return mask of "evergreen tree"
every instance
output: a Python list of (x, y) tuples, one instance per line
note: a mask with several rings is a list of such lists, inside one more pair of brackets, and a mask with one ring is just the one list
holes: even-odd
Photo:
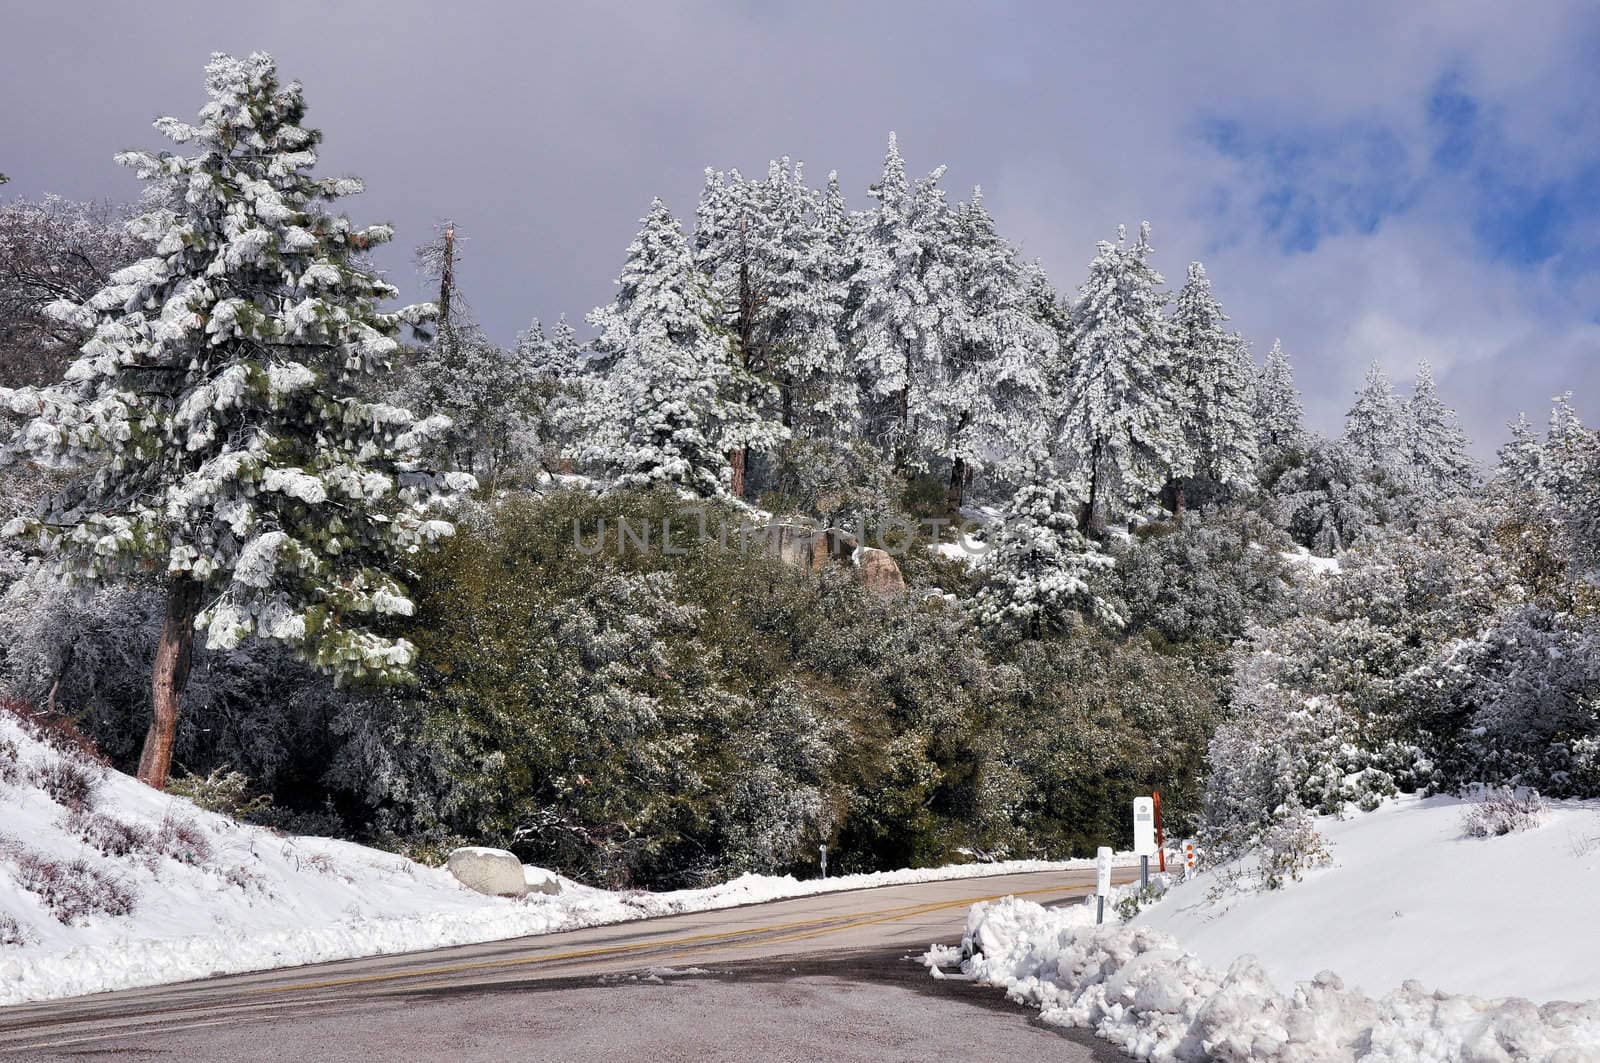
[(946, 430), (941, 454), (952, 463), (946, 505), (953, 512), (960, 508), (968, 477), (992, 461), (1015, 467), (1022, 460), (1037, 461), (1043, 448), (1040, 413), (1046, 392), (1044, 369), (1058, 358), (1056, 332), (1035, 316), (1023, 268), (1016, 260), (1015, 250), (1000, 237), (993, 219), (983, 205), (981, 189), (974, 189), (973, 198), (954, 211), (954, 244), (950, 250), (959, 300), (951, 320), (952, 339), (944, 376), (933, 398)]
[(1426, 496), (1455, 495), (1467, 489), (1476, 477), (1475, 466), (1468, 453), (1468, 441), (1454, 411), (1445, 406), (1439, 396), (1429, 363), (1422, 360), (1419, 364), (1412, 395), (1405, 407), (1404, 432), (1409, 470), (1414, 487)]
[(671, 484), (704, 497), (728, 493), (734, 480), (731, 456), (746, 448), (769, 449), (786, 435), (781, 426), (762, 417), (756, 404), (764, 389), (731, 352), (714, 301), (693, 261), (677, 219), (657, 198), (631, 246), (618, 282), (617, 301), (592, 313), (589, 320), (600, 330), (597, 361), (604, 375), (592, 383), (581, 415), (586, 439), (585, 455), (616, 474), (620, 485)]
[(1280, 340), (1276, 340), (1257, 379), (1254, 397), (1254, 410), (1258, 450), (1263, 462), (1275, 461), (1286, 451), (1298, 447), (1304, 436), (1304, 414), (1288, 357), (1283, 350)]
[[(1254, 484), (1259, 457), (1255, 421), (1254, 366), (1243, 338), (1222, 328), (1228, 318), (1213, 295), (1204, 266), (1196, 261), (1189, 266), (1186, 281), (1177, 296), (1173, 322), (1178, 379), (1183, 389), (1183, 422), (1189, 450), (1194, 456), (1194, 473), (1227, 488), (1242, 489)], [(1181, 510), (1181, 493), (1174, 508)]]
[(978, 564), (985, 580), (973, 602), (974, 615), (984, 626), (1013, 628), (1029, 638), (1067, 629), (1082, 615), (1118, 626), (1123, 620), (1114, 608), (1096, 594), (1091, 586), (1096, 574), (1109, 569), (1114, 562), (1083, 537), (1076, 525), (1077, 500), (1063, 482), (1034, 477), (1014, 494), (1005, 508), (998, 538)]
[(208, 101), (195, 125), (164, 117), (155, 127), (193, 154), (130, 152), (118, 157), (147, 181), (175, 183), (183, 196), (134, 220), (132, 230), (155, 246), (151, 256), (115, 273), (106, 287), (82, 304), (58, 303), (56, 312), (94, 331), (60, 385), (5, 392), (10, 409), (33, 417), (10, 443), (9, 456), (88, 472), (50, 500), (37, 519), (14, 521), (8, 532), (33, 531), (58, 551), (58, 574), (71, 584), (131, 581), (159, 571), (166, 582), (165, 618), (152, 669), (152, 722), (138, 770), (141, 780), (164, 786), (196, 628), (206, 629), (208, 646), (229, 649), (251, 634), (287, 643), (320, 668), (351, 675), (398, 679), (413, 661), (413, 646), (367, 626), (413, 609), (405, 590), (388, 572), (399, 559), (453, 532), (425, 509), (438, 490), (470, 487), (471, 477), (436, 476), (419, 465), (420, 447), (448, 423), (366, 397), (398, 348), (395, 333), (430, 316), (428, 305), (384, 313), (376, 305), (397, 293), (362, 265), (359, 255), (392, 237), (388, 227), (355, 228), (326, 204), (362, 189), (358, 180), (312, 178), (320, 134), (301, 125), (306, 108), (299, 83), (280, 83), (271, 57), (257, 53), (243, 60), (217, 53), (207, 67)]
[(1344, 437), (1355, 459), (1382, 478), (1394, 481), (1403, 480), (1406, 438), (1403, 407), (1380, 365), (1375, 360), (1367, 371), (1364, 386), (1358, 391), (1355, 404), (1347, 414)]
[(786, 158), (770, 163), (766, 181), (748, 181), (736, 171), (726, 174), (709, 171), (698, 212), (695, 239), (695, 262), (707, 276), (738, 357), (746, 370), (775, 384), (779, 406), (768, 413), (788, 427), (803, 426), (811, 431), (849, 417), (854, 406), (853, 383), (846, 371), (845, 352), (838, 333), (844, 298), (843, 273), (823, 222), (823, 200), (804, 186), (802, 167)]
[(1087, 496), (1079, 525), (1085, 530), (1103, 528), (1104, 509), (1114, 500), (1137, 506), (1156, 494), (1168, 480), (1191, 469), (1191, 458), (1184, 440), (1172, 370), (1170, 326), (1163, 313), (1162, 277), (1149, 263), (1148, 223), (1144, 224), (1137, 242), (1129, 248), (1123, 228), (1116, 244), (1102, 241), (1073, 311), (1071, 323), (1071, 364), (1066, 385), (1059, 442)]
[(935, 393), (945, 374), (952, 323), (960, 303), (955, 274), (947, 254), (952, 239), (950, 213), (938, 183), (944, 172), (942, 166), (914, 185), (909, 183), (895, 136), (891, 133), (881, 180), (869, 190), (879, 204), (862, 225), (859, 246), (860, 265), (853, 278), (854, 304), (850, 327), (868, 409), (868, 427), (902, 471), (927, 465), (927, 435), (940, 423)]

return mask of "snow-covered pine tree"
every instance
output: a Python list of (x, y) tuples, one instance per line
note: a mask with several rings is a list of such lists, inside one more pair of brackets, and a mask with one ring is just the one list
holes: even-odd
[(548, 337), (537, 318), (519, 335), (513, 356), (528, 379), (532, 397), (528, 414), (531, 427), (530, 442), (548, 468), (570, 470), (570, 446), (577, 430), (577, 418), (584, 394), (583, 384), (585, 367), (583, 347), (572, 324), (562, 314)]
[(1412, 395), (1405, 405), (1403, 427), (1411, 481), (1414, 488), (1427, 497), (1453, 496), (1467, 489), (1476, 477), (1476, 467), (1468, 453), (1468, 440), (1458, 421), (1455, 411), (1445, 406), (1439, 395), (1429, 362), (1421, 361), (1418, 367)]
[(1086, 498), (1079, 525), (1084, 531), (1103, 528), (1104, 511), (1112, 499), (1136, 506), (1157, 494), (1168, 480), (1187, 473), (1193, 462), (1184, 439), (1171, 360), (1171, 328), (1164, 314), (1163, 278), (1149, 263), (1148, 222), (1133, 247), (1127, 246), (1125, 229), (1119, 228), (1118, 243), (1101, 242), (1072, 313), (1070, 366), (1063, 403), (1058, 444)]
[(1538, 481), (1549, 514), (1561, 529), (1577, 573), (1592, 579), (1600, 570), (1600, 433), (1584, 425), (1573, 406), (1571, 393), (1558, 397), (1551, 413), (1549, 431), (1540, 453)]
[[(1173, 317), (1175, 369), (1183, 392), (1182, 413), (1188, 448), (1194, 456), (1194, 475), (1235, 491), (1254, 485), (1259, 457), (1255, 420), (1254, 365), (1244, 340), (1236, 333), (1225, 331), (1222, 325), (1229, 319), (1214, 296), (1203, 263), (1192, 262), (1177, 298)], [(1182, 512), (1182, 480), (1177, 480), (1173, 489), (1175, 512)]]
[(908, 180), (895, 135), (891, 133), (881, 178), (869, 191), (878, 203), (859, 230), (859, 267), (853, 278), (850, 329), (867, 410), (868, 428), (902, 471), (927, 464), (926, 434), (939, 422), (933, 397), (944, 373), (953, 316), (958, 312), (959, 296), (947, 250), (951, 242), (950, 212), (938, 183), (945, 169), (941, 167), (913, 185)]
[(971, 200), (957, 207), (952, 218), (953, 242), (945, 252), (953, 263), (957, 301), (950, 317), (951, 339), (944, 372), (932, 398), (944, 429), (938, 452), (951, 463), (946, 505), (953, 513), (961, 507), (968, 477), (994, 462), (1014, 467), (1041, 459), (1045, 443), (1041, 416), (1046, 394), (1045, 368), (1059, 358), (1057, 332), (1035, 316), (1025, 274), (1012, 247), (1000, 237), (993, 219), (982, 203), (982, 190), (975, 187)]
[(1262, 463), (1269, 463), (1281, 457), (1285, 451), (1298, 447), (1304, 436), (1304, 415), (1289, 359), (1282, 347), (1281, 340), (1275, 340), (1257, 379), (1254, 394), (1254, 413), (1258, 449)]
[(280, 82), (272, 58), (260, 53), (241, 59), (217, 53), (207, 67), (208, 101), (195, 125), (164, 117), (155, 127), (193, 154), (130, 152), (117, 158), (144, 179), (176, 184), (182, 197), (133, 221), (132, 230), (155, 245), (152, 256), (120, 271), (91, 299), (55, 311), (94, 331), (60, 385), (4, 392), (9, 409), (32, 418), (11, 441), (6, 456), (84, 472), (83, 478), (53, 497), (36, 519), (13, 521), (9, 533), (34, 532), (58, 551), (58, 574), (70, 584), (85, 585), (162, 575), (166, 582), (165, 619), (152, 670), (152, 719), (138, 774), (151, 786), (164, 786), (196, 628), (205, 628), (208, 647), (232, 648), (251, 635), (284, 641), (322, 669), (359, 677), (399, 679), (412, 663), (413, 646), (369, 626), (413, 606), (391, 571), (400, 559), (452, 533), (451, 525), (427, 512), (438, 492), (471, 487), (470, 476), (432, 473), (420, 465), (420, 448), (447, 423), (367, 398), (398, 346), (394, 334), (432, 314), (428, 304), (381, 313), (376, 306), (396, 291), (364, 267), (359, 256), (393, 235), (386, 226), (357, 229), (326, 204), (362, 189), (358, 180), (312, 178), (320, 134), (300, 125), (306, 109), (300, 84)]
[(738, 356), (748, 371), (775, 384), (779, 398), (774, 415), (786, 426), (813, 430), (849, 417), (854, 405), (853, 389), (838, 332), (845, 292), (842, 270), (823, 222), (823, 200), (805, 186), (802, 166), (785, 158), (771, 162), (765, 181), (748, 181), (735, 170), (725, 174), (710, 170), (697, 214), (695, 261), (709, 280)]
[(1404, 479), (1405, 447), (1406, 443), (1403, 406), (1378, 362), (1374, 361), (1368, 368), (1363, 386), (1357, 393), (1356, 402), (1347, 414), (1344, 438), (1355, 458), (1383, 479), (1398, 483)]
[(677, 220), (658, 197), (628, 251), (614, 303), (592, 311), (589, 320), (600, 332), (597, 363), (603, 375), (591, 383), (581, 416), (586, 436), (585, 456), (602, 464), (624, 487), (667, 483), (705, 497), (729, 493), (733, 471), (729, 456), (745, 448), (764, 450), (775, 446), (786, 434), (782, 426), (762, 416), (761, 409), (771, 405), (767, 389), (733, 356), (713, 298), (694, 262)]
[(1099, 551), (1078, 530), (1076, 513), (1079, 501), (1064, 483), (1035, 475), (1007, 502), (997, 539), (977, 565), (985, 580), (973, 601), (974, 616), (984, 626), (1013, 628), (1030, 637), (1067, 629), (1079, 615), (1120, 627), (1123, 620), (1114, 607), (1094, 593), (1092, 582), (1095, 573), (1109, 569), (1114, 560)]

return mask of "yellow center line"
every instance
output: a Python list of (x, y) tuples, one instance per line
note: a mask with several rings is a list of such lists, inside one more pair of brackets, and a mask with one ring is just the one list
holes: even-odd
[[(807, 919), (673, 938), (514, 957), (498, 960), (465, 962), (407, 971), (381, 973), (254, 989), (254, 993), (271, 994), (407, 980), (476, 971), (509, 968), (605, 956), (614, 956), (681, 945), (701, 946), (669, 954), (674, 957), (702, 953), (729, 939), (749, 938), (753, 940), (730, 942), (735, 947), (749, 947), (810, 939), (860, 927), (896, 921), (918, 915), (990, 901), (1007, 896), (1027, 896), (1081, 892), (1092, 888), (1089, 884), (1007, 892), (866, 911), (844, 923), (838, 923), (839, 916)], [(774, 938), (760, 936), (800, 928), (799, 932)]]

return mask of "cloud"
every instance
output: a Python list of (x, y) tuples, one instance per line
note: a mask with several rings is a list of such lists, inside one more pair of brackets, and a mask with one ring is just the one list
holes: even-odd
[(1536, 412), (1555, 390), (1594, 394), (1597, 292), (1600, 14), (1579, 0), (1557, 0), (1528, 9), (1440, 0), (1401, 5), (1369, 0), (1316, 8), (1259, 1), (1223, 5), (883, 2), (526, 5), (505, 0), (447, 7), (418, 0), (261, 4), (227, 10), (198, 0), (174, 0), (155, 9), (61, 0), (11, 10), (0, 46), (0, 164), (21, 194), (129, 197), (135, 191), (111, 152), (159, 142), (148, 123), (158, 113), (193, 114), (209, 51), (265, 49), (306, 85), (312, 121), (326, 132), (325, 169), (364, 175), (371, 191), (349, 205), (356, 218), (394, 221), (399, 243), (382, 261), (411, 296), (422, 296), (406, 250), (446, 215), (470, 238), (460, 280), (491, 334), (508, 341), (530, 316), (577, 315), (606, 298), (637, 219), (656, 193), (687, 218), (705, 166), (758, 171), (779, 153), (803, 159), (816, 180), (835, 167), (857, 206), (878, 169), (887, 130), (896, 129), (914, 170), (946, 162), (953, 196), (980, 182), (1003, 229), (1071, 292), (1099, 240), (1144, 217), (1154, 221), (1159, 263), (1175, 278), (1190, 258), (1206, 258), (1225, 306), (1260, 351), (1278, 334), (1295, 354), (1317, 423), (1334, 429), (1367, 360), (1378, 356), (1401, 379), (1424, 350), (1441, 368), (1441, 384), (1487, 452), (1520, 406)]

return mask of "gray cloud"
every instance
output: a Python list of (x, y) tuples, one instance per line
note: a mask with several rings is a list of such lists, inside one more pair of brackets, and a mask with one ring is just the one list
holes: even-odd
[(531, 317), (577, 316), (607, 297), (625, 246), (653, 194), (690, 216), (704, 166), (758, 170), (781, 152), (803, 159), (817, 181), (836, 167), (857, 206), (878, 167), (887, 130), (896, 129), (913, 168), (948, 163), (952, 196), (980, 183), (1004, 230), (1070, 291), (1099, 239), (1146, 216), (1153, 221), (1160, 265), (1176, 278), (1189, 258), (1206, 257), (1224, 303), (1260, 351), (1280, 334), (1297, 360), (1313, 419), (1333, 429), (1370, 358), (1405, 377), (1417, 356), (1429, 356), (1486, 454), (1519, 408), (1541, 417), (1551, 393), (1572, 387), (1590, 416), (1597, 377), (1594, 275), (1552, 264), (1528, 270), (1490, 261), (1470, 239), (1466, 188), (1422, 185), (1414, 209), (1290, 254), (1251, 212), (1265, 176), (1247, 160), (1222, 157), (1198, 133), (1207, 117), (1271, 129), (1336, 130), (1352, 122), (1383, 126), (1405, 143), (1422, 141), (1426, 96), (1445, 70), (1460, 70), (1537, 173), (1568, 174), (1592, 152), (1595, 18), (1578, 3), (1540, 5), (1537, 18), (1488, 4), (1229, 5), (888, 4), (467, 4), (387, 3), (221, 5), (213, 3), (12, 5), (0, 44), (0, 163), (20, 193), (129, 198), (135, 182), (109, 160), (116, 149), (158, 144), (148, 122), (159, 114), (192, 115), (201, 100), (201, 67), (211, 50), (271, 50), (284, 73), (306, 83), (312, 122), (325, 131), (324, 170), (365, 176), (370, 192), (349, 206), (358, 219), (396, 222), (400, 244), (381, 259), (411, 295), (421, 296), (406, 253), (444, 215), (469, 235), (462, 284), (490, 334), (507, 341)]

